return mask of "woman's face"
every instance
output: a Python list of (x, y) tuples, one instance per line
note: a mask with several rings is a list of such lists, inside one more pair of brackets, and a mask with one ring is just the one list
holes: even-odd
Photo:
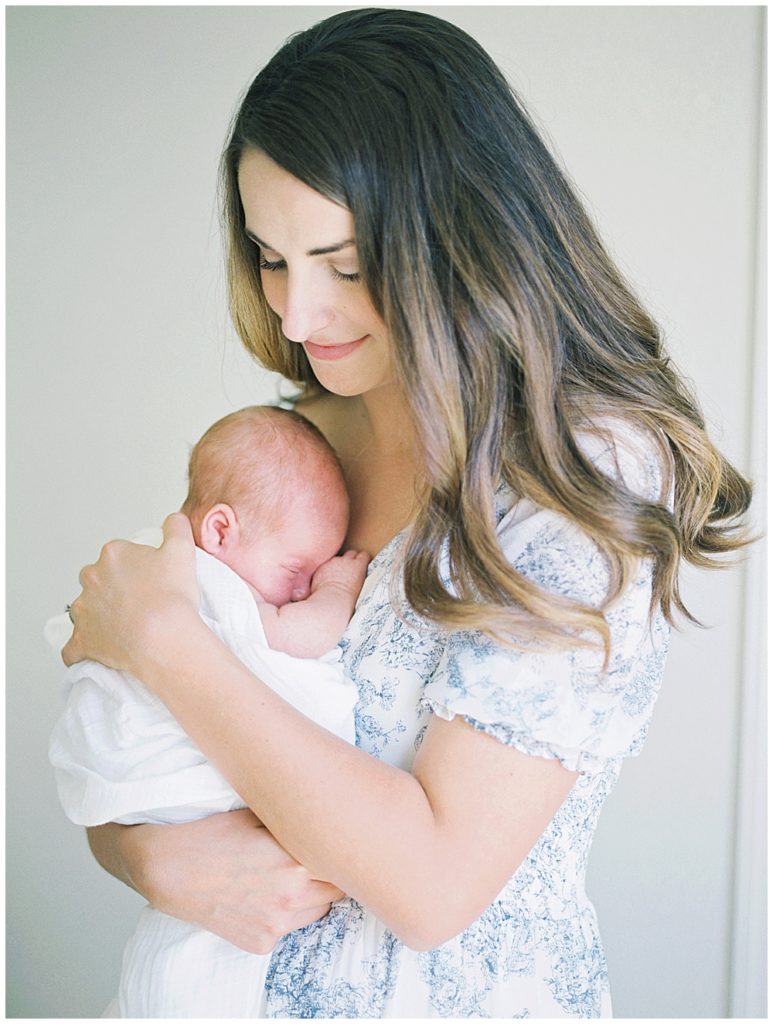
[(352, 213), (295, 178), (258, 149), (246, 149), (238, 167), (238, 186), (245, 213), (246, 232), (259, 249), (262, 285), (267, 302), (281, 319), (283, 332), (290, 342), (302, 344), (318, 381), (331, 392), (341, 395), (358, 395), (393, 382), (394, 375), (385, 324), (377, 314), (359, 277)]

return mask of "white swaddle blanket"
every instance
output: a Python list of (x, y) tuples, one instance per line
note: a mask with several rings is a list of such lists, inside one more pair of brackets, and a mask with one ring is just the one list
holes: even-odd
[[(63, 681), (65, 708), (52, 733), (49, 750), (61, 802), (68, 817), (79, 825), (95, 825), (114, 820), (125, 824), (182, 822), (246, 806), (226, 781), (209, 763), (158, 698), (133, 677), (87, 660), (67, 668)], [(149, 907), (144, 908), (124, 954), (117, 1008), (121, 1017), (258, 1017), (265, 973), (270, 957), (249, 954), (210, 933)], [(269, 649), (255, 601), (245, 583), (227, 566), (197, 548), (196, 557), (202, 619), (255, 675), (308, 717), (349, 742), (354, 743), (353, 709), (357, 698), (356, 686), (343, 675), (338, 648), (318, 660), (300, 659)], [(69, 618), (60, 616), (46, 623), (46, 637), (58, 651), (70, 630)], [(160, 531), (144, 531), (135, 540), (160, 543)]]

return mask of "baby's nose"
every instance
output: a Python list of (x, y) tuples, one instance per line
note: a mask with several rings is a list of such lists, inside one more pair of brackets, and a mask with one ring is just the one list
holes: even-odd
[(291, 600), (295, 602), (305, 600), (310, 594), (310, 579), (305, 579), (300, 581), (296, 581), (293, 587)]

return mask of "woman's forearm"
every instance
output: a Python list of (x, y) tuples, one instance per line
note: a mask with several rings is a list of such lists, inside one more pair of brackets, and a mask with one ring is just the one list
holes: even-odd
[[(436, 944), (465, 926), (487, 906), (529, 849), (571, 786), (572, 776), (551, 781), (539, 800), (524, 799), (525, 818), (509, 812), (519, 787), (506, 779), (513, 776), (512, 762), (502, 760), (515, 753), (461, 724), (435, 723), (434, 755), (417, 761), (426, 767), (412, 775), (373, 758), (315, 725), (252, 676), (199, 620), (164, 631), (164, 639), (150, 648), (162, 652), (143, 667), (143, 678), (156, 691), (177, 719), (284, 847), (316, 877), (326, 878), (370, 908), (400, 937), (416, 947)], [(499, 778), (498, 794), (484, 804), (480, 795), (491, 791), (490, 779)], [(442, 911), (438, 933), (425, 927)], [(542, 759), (523, 758), (531, 764), (524, 776)]]
[(127, 830), (133, 827), (110, 822), (102, 825), (87, 828), (88, 842), (94, 857), (105, 870), (116, 878), (143, 895), (147, 896), (140, 880), (139, 863), (133, 855), (133, 850), (130, 844), (127, 845)]
[[(151, 903), (156, 904), (164, 901), (175, 894), (165, 891), (165, 852), (169, 843), (164, 841), (169, 834), (168, 826), (151, 824), (127, 825), (110, 822), (87, 828), (88, 841), (94, 857), (107, 872), (134, 890)], [(179, 831), (185, 826), (175, 826)]]
[(378, 761), (314, 724), (261, 683), (203, 626), (174, 632), (178, 642), (165, 640), (165, 656), (148, 669), (144, 677), (206, 754), (277, 839), (315, 877), (328, 879), (351, 895), (375, 908), (382, 902), (373, 880), (381, 878), (386, 889), (392, 876), (406, 874), (395, 865), (402, 859), (387, 838), (392, 809), (399, 806), (403, 823), (394, 822), (394, 831), (411, 836), (411, 859), (422, 861), (421, 848), (432, 834), (432, 813), (424, 792), (413, 776)]

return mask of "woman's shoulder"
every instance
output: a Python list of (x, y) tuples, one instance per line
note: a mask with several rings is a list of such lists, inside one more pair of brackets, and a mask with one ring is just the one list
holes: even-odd
[[(575, 427), (574, 440), (582, 455), (599, 471), (632, 493), (646, 501), (671, 507), (673, 500), (674, 467), (672, 455), (665, 435), (620, 414), (610, 414), (586, 419)], [(537, 512), (562, 518), (557, 512), (549, 513), (529, 500), (516, 496), (507, 485), (501, 485), (494, 496), (497, 524), (509, 525)]]
[(639, 497), (656, 504), (670, 505), (673, 484), (673, 461), (667, 439), (663, 433), (619, 413), (610, 413), (586, 419), (576, 430), (575, 439), (584, 456), (600, 471)]
[[(564, 512), (540, 506), (529, 498), (517, 496), (505, 486), (496, 491), (495, 506), (499, 543), (508, 559), (519, 571), (545, 588), (588, 604), (596, 605), (603, 600), (608, 581), (608, 565), (595, 536), (588, 532), (583, 522)], [(646, 502), (671, 508), (673, 504), (673, 464), (667, 441), (665, 437), (627, 417), (609, 414), (588, 420), (575, 430), (575, 441), (583, 456), (601, 473), (632, 494)]]

